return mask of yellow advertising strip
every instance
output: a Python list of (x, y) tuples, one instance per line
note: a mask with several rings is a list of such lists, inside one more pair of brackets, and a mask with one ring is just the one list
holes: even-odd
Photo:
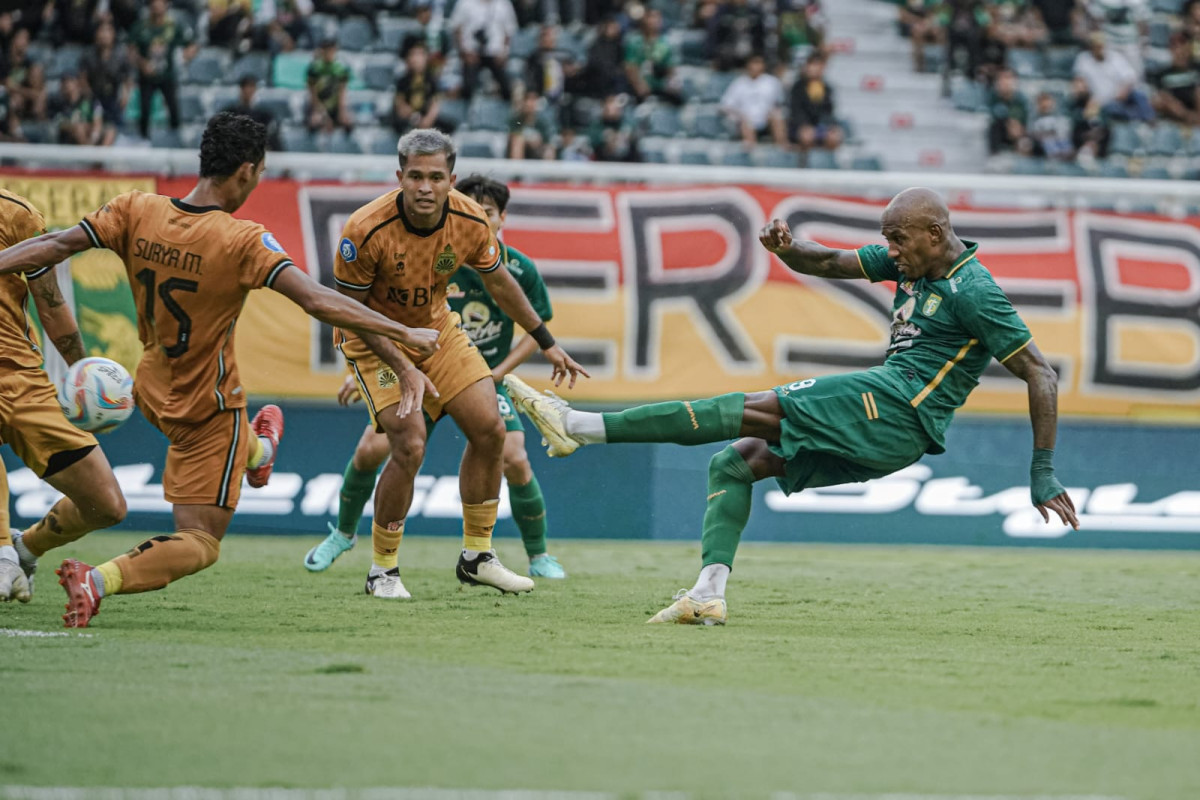
[(919, 394), (910, 401), (911, 406), (915, 408), (921, 404), (928, 396), (942, 381), (945, 377), (965, 356), (974, 345), (979, 341), (975, 339), (971, 339), (967, 344), (963, 346), (952, 360), (947, 361), (931, 381), (923, 388)]
[(0, 175), (0, 188), (22, 195), (33, 203), (44, 215), (49, 229), (64, 229), (77, 225), (86, 214), (93, 212), (118, 195), (131, 190), (155, 193), (157, 186), (154, 177), (54, 177), (7, 175)]

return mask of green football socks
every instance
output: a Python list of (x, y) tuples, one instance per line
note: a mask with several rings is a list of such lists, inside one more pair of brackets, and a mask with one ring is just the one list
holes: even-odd
[(527, 554), (530, 558), (547, 552), (546, 535), (547, 527), (545, 502), (536, 475), (530, 482), (522, 486), (508, 483), (509, 497), (513, 518), (519, 530)]
[(619, 412), (608, 412), (603, 414), (607, 443), (632, 442), (651, 442), (696, 445), (729, 440), (737, 437), (741, 426), (745, 397), (744, 393), (732, 393), (711, 398), (692, 401), (672, 401), (639, 406)]
[(710, 459), (709, 470), (707, 508), (703, 519), (702, 536), (702, 559), (704, 565), (723, 564), (731, 567), (743, 531), (748, 521), (751, 508), (754, 476), (749, 466), (734, 447), (728, 446)]
[(339, 507), (337, 529), (345, 535), (356, 535), (363, 514), (364, 508), (374, 490), (378, 469), (371, 471), (359, 471), (354, 467), (353, 458), (347, 464), (343, 477), (343, 483), (339, 496)]

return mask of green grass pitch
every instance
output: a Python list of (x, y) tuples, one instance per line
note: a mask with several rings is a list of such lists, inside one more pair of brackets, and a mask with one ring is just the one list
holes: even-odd
[[(89, 797), (93, 787), (329, 788), (432, 787), (451, 789), (555, 791), (641, 797), (652, 791), (682, 792), (691, 797), (917, 797), (1089, 797), (1176, 800), (1200, 799), (1200, 554), (1075, 551), (744, 545), (730, 586), (730, 623), (725, 629), (643, 625), (698, 569), (696, 543), (558, 542), (553, 549), (572, 576), (565, 582), (540, 581), (532, 596), (502, 597), (492, 590), (460, 589), (453, 576), (456, 540), (406, 537), (400, 553), (411, 602), (384, 602), (360, 594), (371, 549), (361, 544), (326, 573), (312, 576), (301, 568), (303, 552), (320, 538), (229, 537), (217, 566), (157, 593), (108, 599), (87, 634), (35, 638), (26, 631), (59, 632), (62, 597), (51, 571), (61, 556), (99, 561), (139, 541), (130, 535), (99, 534), (44, 559), (33, 604), (0, 606), (0, 675), (3, 679), (0, 797)], [(500, 554), (512, 566), (525, 566), (519, 543), (500, 541)], [(72, 794), (38, 793), (29, 787), (83, 787)]]

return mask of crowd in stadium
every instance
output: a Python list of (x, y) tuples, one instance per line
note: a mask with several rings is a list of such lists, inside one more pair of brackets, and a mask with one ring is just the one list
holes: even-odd
[[(240, 109), (268, 125), (274, 150), (391, 154), (397, 135), (415, 127), (435, 127), (453, 134), (468, 156), (613, 161), (668, 161), (662, 142), (730, 142), (718, 163), (793, 166), (815, 150), (835, 150), (848, 138), (824, 70), (828, 59), (841, 57), (831, 42), (819, 0), (177, 0), (52, 0), (0, 15), (4, 84), (0, 89), (0, 136), (8, 140), (106, 145), (147, 140), (155, 146), (194, 146), (204, 119), (222, 108)], [(1187, 150), (1200, 115), (1200, 0), (899, 0), (898, 28), (911, 38), (914, 70), (942, 73), (944, 90), (958, 108), (989, 115), (989, 152), (1091, 167), (1111, 153), (1172, 155)], [(711, 150), (676, 150), (670, 160), (711, 164)]]

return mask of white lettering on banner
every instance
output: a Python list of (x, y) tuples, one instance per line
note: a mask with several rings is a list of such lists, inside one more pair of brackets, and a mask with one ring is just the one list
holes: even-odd
[[(772, 511), (786, 513), (877, 514), (893, 513), (909, 508), (921, 515), (975, 517), (997, 514), (1003, 516), (1002, 531), (1012, 538), (1061, 538), (1072, 531), (1052, 517), (1047, 525), (1030, 502), (1029, 486), (1009, 487), (989, 495), (965, 476), (932, 479), (932, 469), (922, 464), (916, 464), (889, 476), (863, 483), (811, 489), (789, 496), (778, 490), (768, 491), (765, 502)], [(1153, 502), (1135, 502), (1139, 487), (1134, 483), (1103, 484), (1094, 488), (1067, 488), (1078, 509), (1081, 531), (1134, 531), (1150, 533), (1200, 533), (1200, 491), (1181, 491)]]
[[(268, 486), (255, 489), (243, 484), (237, 514), (287, 516), (297, 511), (305, 517), (324, 517), (338, 514), (342, 474), (323, 473), (306, 480), (298, 473), (274, 472)], [(433, 476), (420, 474), (416, 479), (409, 517), (422, 516), (430, 518), (462, 518), (458, 475)], [(150, 483), (156, 469), (151, 463), (116, 466), (114, 472), (130, 512), (170, 515), (173, 507), (163, 497), (161, 483)], [(17, 516), (30, 519), (42, 518), (63, 495), (26, 467), (8, 474), (9, 490), (14, 499), (14, 510)], [(498, 518), (510, 518), (511, 512), (506, 486), (502, 482)], [(368, 501), (363, 515), (373, 516), (373, 503)]]

